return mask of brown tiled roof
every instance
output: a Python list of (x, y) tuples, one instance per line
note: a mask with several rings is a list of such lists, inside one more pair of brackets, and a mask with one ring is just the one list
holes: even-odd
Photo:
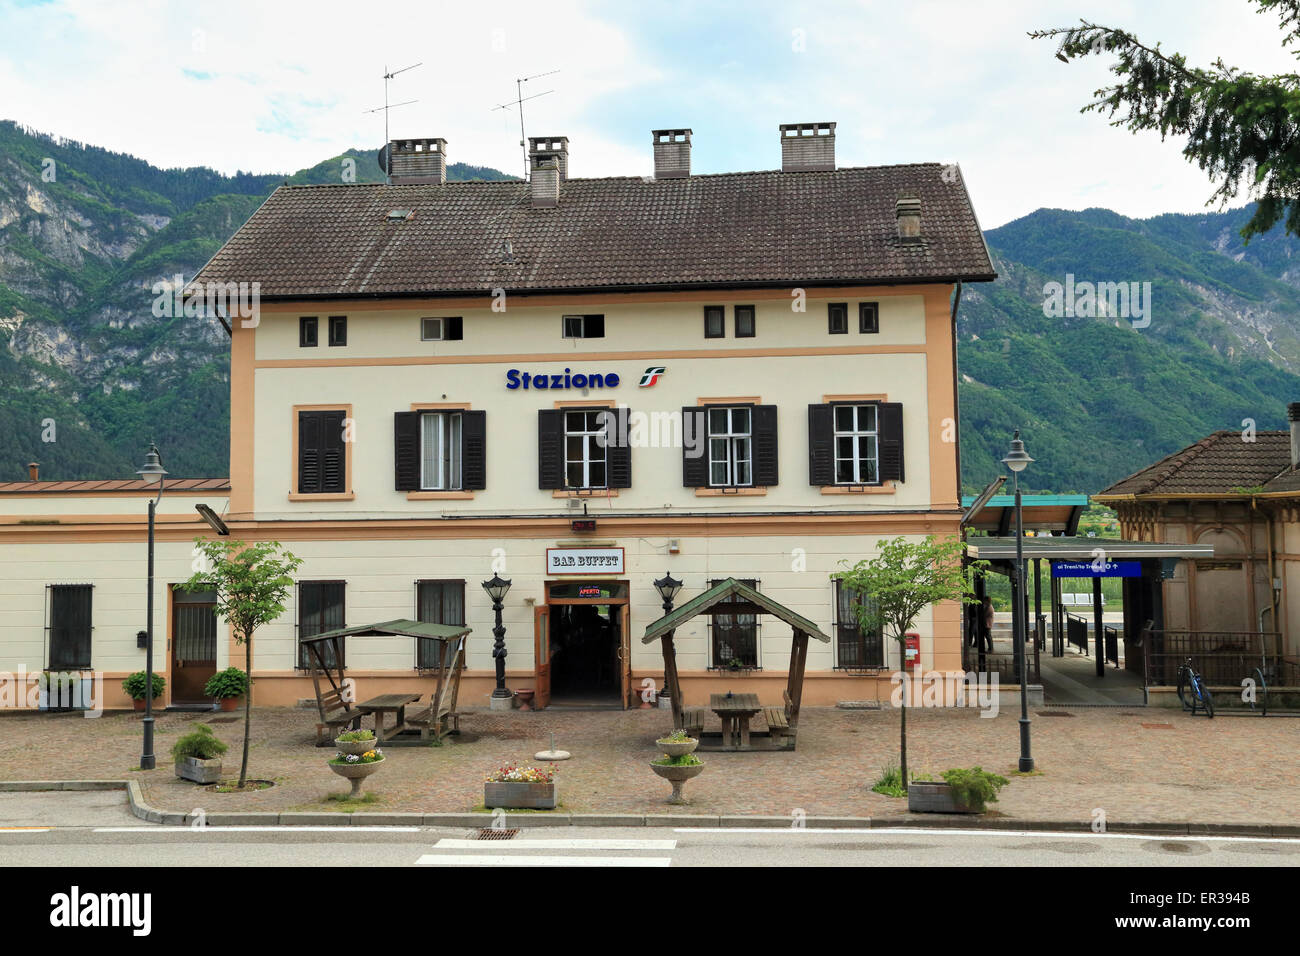
[[(88, 479), (63, 481), (49, 480), (0, 482), (0, 494), (67, 493), (105, 493), (157, 490), (155, 486), (138, 479), (118, 479), (108, 480)], [(169, 477), (165, 485), (165, 492), (191, 492), (230, 491), (230, 482), (228, 478), (196, 479), (173, 479)]]
[(1217, 432), (1121, 480), (1094, 497), (1130, 495), (1240, 494), (1243, 488), (1259, 489), (1264, 492), (1300, 491), (1300, 473), (1290, 469), (1290, 436), (1288, 431), (1261, 431), (1256, 433), (1254, 442), (1244, 441), (1241, 431), (1228, 430)]
[[(658, 180), (626, 177), (563, 181), (558, 208), (532, 209), (528, 183), (514, 182), (285, 186), (278, 189), (197, 275), (196, 281), (259, 281), (261, 298), (465, 294), (494, 290), (569, 291), (723, 286), (992, 280), (996, 275), (962, 180), (947, 182), (938, 163), (814, 172), (765, 171)], [(920, 198), (922, 243), (902, 244), (896, 237), (895, 201), (904, 195)], [(389, 221), (390, 210), (411, 210), (404, 221)]]

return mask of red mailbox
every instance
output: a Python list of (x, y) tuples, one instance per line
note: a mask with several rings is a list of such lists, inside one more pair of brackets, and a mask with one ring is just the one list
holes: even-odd
[(904, 654), (904, 660), (905, 668), (911, 669), (919, 665), (920, 658), (920, 635), (916, 633), (905, 633)]

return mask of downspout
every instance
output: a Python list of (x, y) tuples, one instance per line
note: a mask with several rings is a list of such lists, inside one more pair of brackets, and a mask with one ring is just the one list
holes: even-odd
[[(1264, 633), (1263, 618), (1265, 611), (1270, 614), (1273, 627), (1277, 627), (1277, 605), (1278, 589), (1276, 589), (1274, 523), (1273, 515), (1265, 514), (1267, 525), (1268, 566), (1270, 606), (1261, 609), (1258, 618), (1258, 628), (1261, 635)], [(1251, 495), (1251, 502), (1252, 511), (1258, 512), (1257, 496)]]
[(957, 502), (960, 508), (962, 497), (962, 474), (960, 450), (960, 409), (957, 355), (958, 342), (957, 329), (957, 317), (963, 286), (959, 279), (955, 286), (950, 315), (951, 320), (952, 368), (954, 395), (954, 434), (956, 469)]

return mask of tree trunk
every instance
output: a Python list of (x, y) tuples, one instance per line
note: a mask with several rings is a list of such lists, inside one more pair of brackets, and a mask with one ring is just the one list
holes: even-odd
[(245, 640), (246, 658), (245, 723), (240, 776), (238, 786), (241, 790), (246, 784), (248, 764), (251, 717), (251, 701), (252, 691), (251, 668), (251, 635), (247, 635)]
[(907, 707), (906, 696), (910, 689), (905, 684), (900, 713), (900, 766), (902, 785), (905, 795), (908, 789), (907, 749), (906, 726), (906, 711)]

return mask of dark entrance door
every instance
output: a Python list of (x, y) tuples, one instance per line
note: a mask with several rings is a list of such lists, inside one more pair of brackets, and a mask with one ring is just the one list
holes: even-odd
[(204, 685), (216, 673), (217, 619), (215, 612), (215, 592), (207, 591), (189, 592), (176, 587), (173, 592), (173, 609), (171, 655), (171, 700), (173, 704), (191, 704), (210, 701), (203, 691)]
[(551, 702), (557, 706), (626, 707), (627, 652), (625, 647), (626, 586), (623, 582), (559, 582), (548, 585), (549, 686)]

